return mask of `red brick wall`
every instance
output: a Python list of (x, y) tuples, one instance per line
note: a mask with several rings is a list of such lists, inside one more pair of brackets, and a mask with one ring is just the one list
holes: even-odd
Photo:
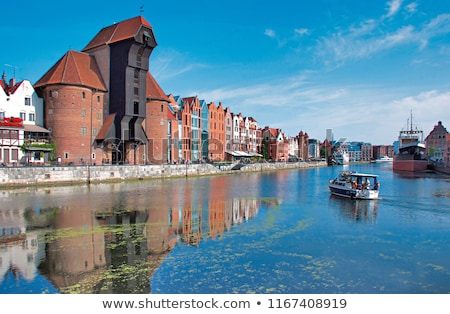
[(147, 150), (147, 159), (153, 164), (163, 164), (168, 162), (168, 149), (167, 145), (168, 134), (167, 117), (168, 115), (167, 110), (168, 110), (166, 102), (152, 100), (152, 101), (147, 102), (145, 128), (148, 139)]
[[(90, 89), (82, 87), (58, 85), (44, 87), (43, 96), (45, 103), (45, 127), (51, 130), (52, 139), (56, 142), (56, 157), (61, 156), (63, 164), (74, 163), (72, 164), (93, 163), (100, 164), (103, 157), (101, 149), (94, 149), (91, 145), (103, 123), (106, 98), (105, 93), (101, 92), (93, 93)], [(90, 154), (95, 154), (95, 158), (92, 160)]]

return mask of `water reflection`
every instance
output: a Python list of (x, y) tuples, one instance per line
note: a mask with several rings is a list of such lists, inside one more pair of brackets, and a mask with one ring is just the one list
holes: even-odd
[[(0, 209), (0, 284), (5, 280), (9, 286), (23, 282), (31, 282), (42, 275), (62, 293), (151, 293), (150, 279), (170, 251), (177, 245), (197, 246), (206, 238), (219, 239), (234, 226), (254, 218), (258, 213), (262, 201), (255, 198), (235, 198), (227, 199), (222, 192), (209, 193), (208, 197), (188, 191), (184, 193), (173, 193), (170, 198), (164, 193), (153, 193), (150, 199), (143, 190), (123, 191), (119, 189), (108, 207), (104, 207), (105, 200), (100, 201), (86, 193), (81, 199), (75, 192), (73, 198), (60, 207)], [(57, 197), (60, 191), (56, 190), (53, 196)], [(128, 194), (126, 198), (120, 196), (124, 193)], [(135, 193), (134, 197), (130, 197), (129, 193)]]
[(378, 200), (351, 200), (332, 195), (329, 196), (329, 202), (333, 204), (329, 205), (333, 208), (339, 208), (339, 214), (348, 219), (356, 221), (375, 223), (376, 219), (378, 207)]

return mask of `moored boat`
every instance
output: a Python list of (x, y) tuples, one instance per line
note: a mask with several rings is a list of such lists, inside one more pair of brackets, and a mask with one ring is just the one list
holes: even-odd
[(393, 158), (388, 156), (382, 156), (374, 161), (377, 163), (389, 162), (393, 162)]
[(399, 134), (399, 145), (398, 152), (394, 155), (393, 162), (393, 171), (419, 172), (424, 171), (428, 168), (428, 161), (426, 157), (426, 151), (425, 146), (423, 143), (423, 131), (417, 128), (418, 127), (413, 128), (412, 119), (412, 113), (411, 118), (409, 123), (409, 128), (406, 130), (401, 130)]
[(329, 181), (329, 189), (331, 194), (352, 199), (365, 199), (369, 200), (374, 199), (378, 199), (380, 186), (380, 182), (378, 180), (378, 175), (345, 171), (340, 173), (338, 177)]

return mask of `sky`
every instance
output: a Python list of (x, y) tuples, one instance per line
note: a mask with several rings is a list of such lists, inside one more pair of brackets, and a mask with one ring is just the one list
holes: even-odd
[(158, 44), (150, 56), (150, 71), (166, 94), (184, 97), (196, 96), (200, 99), (227, 107), (234, 113), (254, 118), (261, 127), (268, 126), (281, 129), (286, 136), (296, 136), (301, 131), (308, 133), (310, 138), (325, 140), (327, 129), (332, 129), (335, 141), (343, 137), (350, 141), (361, 141), (379, 145), (391, 145), (397, 138), (400, 130), (407, 128), (411, 114), (415, 125), (428, 135), (440, 120), (450, 131), (450, 1), (442, 0), (288, 0), (268, 1), (264, 0), (192, 1), (172, 0), (86, 1), (21, 1), (3, 1), (0, 28), (0, 69), (10, 78), (15, 76), (17, 80), (29, 80), (33, 84), (41, 77), (70, 49), (81, 51), (102, 28), (133, 17), (141, 15), (151, 24)]

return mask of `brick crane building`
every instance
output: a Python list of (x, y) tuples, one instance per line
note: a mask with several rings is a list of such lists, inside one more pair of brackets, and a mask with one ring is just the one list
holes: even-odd
[[(154, 161), (167, 161), (167, 153), (161, 143), (149, 142), (146, 131), (158, 134), (167, 132), (167, 107), (168, 99), (149, 73), (149, 58), (153, 50), (157, 45), (152, 27), (143, 17), (138, 16), (104, 28), (93, 38), (81, 52), (71, 50), (52, 67), (35, 85), (45, 103), (45, 123), (47, 128), (51, 128), (53, 137), (57, 144), (57, 154), (61, 156), (63, 163), (118, 163), (143, 163), (151, 160), (150, 154)], [(151, 109), (151, 120), (161, 122), (150, 126), (144, 123), (150, 105)]]

